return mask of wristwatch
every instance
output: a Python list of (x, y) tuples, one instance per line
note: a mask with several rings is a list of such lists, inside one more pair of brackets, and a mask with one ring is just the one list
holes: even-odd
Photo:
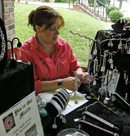
[(61, 88), (62, 88), (62, 80), (60, 79), (58, 79), (58, 87)]

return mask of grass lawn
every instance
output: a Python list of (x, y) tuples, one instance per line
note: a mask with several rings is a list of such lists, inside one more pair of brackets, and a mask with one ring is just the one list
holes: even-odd
[[(71, 44), (73, 51), (77, 58), (78, 63), (79, 61), (80, 66), (87, 66), (88, 62), (89, 48), (89, 40), (86, 39), (77, 35), (73, 35), (70, 31), (74, 32), (72, 33), (77, 33), (93, 39), (95, 38), (96, 34), (99, 30), (107, 30), (111, 29), (110, 24), (98, 20), (84, 13), (79, 12), (67, 9), (60, 8), (56, 8), (52, 7), (56, 10), (62, 15), (65, 21), (65, 27), (60, 30), (60, 34), (59, 37), (60, 37), (67, 40)], [(19, 38), (22, 43), (34, 35), (35, 32), (34, 32), (32, 27), (31, 26), (27, 26), (28, 22), (28, 16), (31, 11), (31, 10), (35, 10), (38, 6), (39, 5), (33, 5), (16, 3), (16, 5), (14, 9), (15, 27), (15, 36)]]

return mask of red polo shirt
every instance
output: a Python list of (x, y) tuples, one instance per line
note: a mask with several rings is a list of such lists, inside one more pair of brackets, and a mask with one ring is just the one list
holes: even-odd
[[(47, 76), (48, 78), (48, 80), (53, 80), (58, 78), (58, 74), (59, 76), (59, 78), (65, 78), (68, 76), (74, 76), (73, 71), (78, 70), (82, 70), (78, 64), (76, 60), (76, 58), (72, 51), (72, 49), (70, 45), (66, 40), (59, 38), (58, 39), (56, 44), (55, 45), (55, 51), (52, 55), (51, 58), (40, 48), (36, 40), (36, 33), (34, 36), (25, 42), (23, 44), (20, 49), (21, 51), (21, 57), (17, 59), (19, 59), (26, 62), (30, 62), (33, 63), (34, 74), (35, 90), (37, 93), (41, 93), (41, 86), (40, 82), (43, 81), (47, 80)], [(40, 58), (41, 56), (44, 63), (43, 65), (43, 63)], [(57, 57), (58, 58), (58, 62), (57, 59)], [(59, 71), (58, 69), (59, 66)], [(57, 56), (58, 54), (58, 57)]]

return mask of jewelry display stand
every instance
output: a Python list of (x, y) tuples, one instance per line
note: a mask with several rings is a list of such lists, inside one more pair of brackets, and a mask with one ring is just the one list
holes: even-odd
[[(100, 30), (102, 31), (98, 31), (90, 53), (91, 53), (92, 57), (92, 61), (89, 64), (90, 73), (93, 73), (95, 76), (96, 74), (96, 80), (97, 84), (95, 84), (95, 86), (99, 85), (99, 87), (97, 90), (97, 92), (93, 92), (97, 95), (101, 94), (100, 98), (103, 97), (103, 101), (105, 105), (107, 102), (106, 98), (109, 97), (114, 100), (115, 99), (116, 100), (117, 96), (119, 100), (119, 97), (116, 95), (114, 99), (113, 96), (114, 94), (119, 94), (121, 96), (122, 100), (127, 101), (125, 102), (130, 103), (130, 80), (129, 82), (130, 73), (130, 32), (122, 33), (116, 33), (112, 30), (113, 31), (107, 30)], [(98, 62), (97, 68), (98, 66), (98, 68), (96, 72), (94, 73), (93, 72), (95, 68), (95, 58)], [(111, 93), (109, 90), (108, 92), (108, 87), (111, 87)], [(96, 48), (97, 52), (95, 55), (94, 51)], [(112, 74), (108, 73), (108, 71), (111, 71)], [(116, 74), (114, 73), (116, 70)], [(107, 79), (107, 80), (104, 79), (108, 78)], [(118, 76), (115, 75), (117, 74)], [(112, 81), (113, 79), (113, 83)]]

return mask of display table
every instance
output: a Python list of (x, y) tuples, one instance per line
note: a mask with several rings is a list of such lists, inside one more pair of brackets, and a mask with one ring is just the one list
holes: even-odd
[[(91, 100), (82, 106), (70, 113), (65, 116), (67, 122), (65, 123), (67, 124), (63, 124), (60, 119), (57, 118), (57, 129), (52, 129), (52, 125), (54, 121), (51, 117), (42, 117), (43, 126), (45, 134), (45, 136), (56, 136), (61, 130), (69, 128), (78, 128), (76, 127), (80, 124), (78, 122), (74, 122), (74, 119), (83, 117), (82, 113), (85, 111), (85, 107), (88, 107), (87, 110), (92, 113), (108, 121), (113, 124), (120, 129), (117, 131), (92, 118), (88, 116), (87, 115), (85, 120), (93, 124), (114, 132), (116, 133), (116, 132), (121, 136), (129, 136), (130, 132), (130, 112), (125, 109), (115, 101), (114, 103), (110, 103), (107, 107), (102, 104), (98, 102), (97, 103), (95, 99), (91, 99)], [(111, 136), (111, 134), (109, 134), (91, 126), (82, 123), (81, 125), (81, 129), (88, 133), (91, 136)], [(112, 111), (109, 109), (107, 108), (110, 108), (114, 111)], [(83, 109), (79, 111), (78, 111), (79, 109)], [(45, 124), (45, 128), (44, 126)]]
[(0, 114), (1, 114), (8, 109), (25, 97), (29, 94), (34, 91), (34, 84), (33, 69), (33, 65), (28, 63), (22, 62), (16, 62), (16, 64), (13, 68), (9, 66), (12, 60), (9, 59), (4, 70), (4, 73), (0, 75), (0, 108)]

